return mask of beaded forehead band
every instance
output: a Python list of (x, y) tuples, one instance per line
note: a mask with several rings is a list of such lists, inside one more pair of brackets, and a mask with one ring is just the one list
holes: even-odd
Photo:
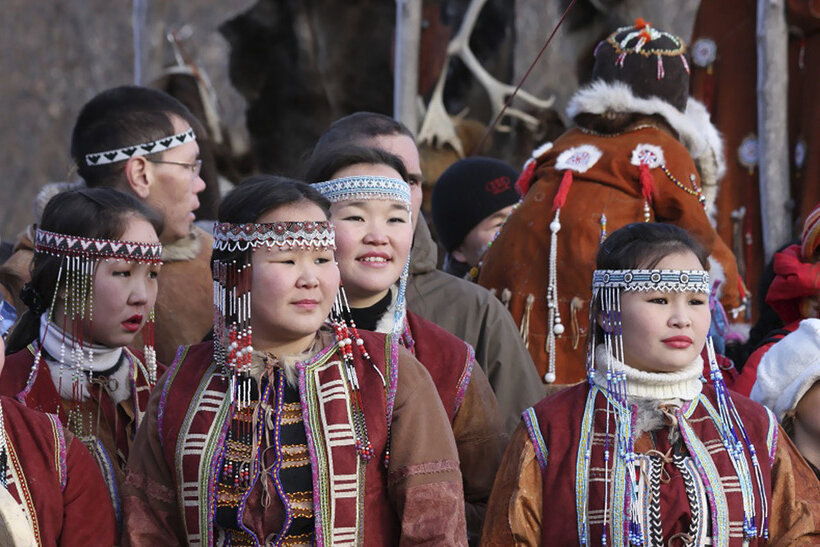
[(133, 157), (143, 156), (156, 153), (162, 152), (196, 140), (196, 136), (192, 128), (190, 128), (184, 132), (145, 143), (97, 153), (87, 154), (85, 158), (87, 166), (96, 166), (110, 164), (127, 160)]
[(303, 250), (335, 250), (335, 233), (332, 224), (327, 221), (314, 222), (310, 221), (296, 221), (292, 222), (258, 223), (233, 224), (229, 223), (215, 223), (214, 228), (214, 249), (230, 252), (243, 251), (249, 248), (263, 246), (271, 247), (275, 246), (284, 250), (298, 249)]
[(711, 289), (709, 275), (706, 271), (700, 270), (683, 271), (679, 270), (656, 270), (595, 270), (593, 274), (592, 290), (611, 288), (623, 289), (628, 292), (636, 291), (691, 292), (709, 294)]
[(161, 263), (162, 247), (161, 243), (149, 243), (104, 239), (100, 239), (65, 235), (44, 230), (37, 229), (35, 237), (35, 251), (63, 257), (80, 257), (94, 259), (120, 259), (135, 262)]
[(400, 202), (410, 208), (410, 188), (408, 183), (403, 180), (377, 176), (351, 176), (318, 183), (311, 185), (332, 203), (350, 200), (359, 200), (380, 199)]

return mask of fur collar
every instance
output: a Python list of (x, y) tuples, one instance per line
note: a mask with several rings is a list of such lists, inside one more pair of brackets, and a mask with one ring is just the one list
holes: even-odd
[(85, 182), (81, 180), (74, 182), (53, 182), (45, 184), (38, 192), (35, 198), (34, 205), (34, 213), (37, 224), (39, 223), (46, 204), (55, 196), (66, 191), (78, 189), (86, 187)]
[(396, 286), (390, 288), (391, 296), (391, 302), (387, 309), (377, 323), (375, 331), (376, 332), (387, 334), (391, 334), (395, 325), (395, 310), (398, 291)]
[(701, 176), (704, 195), (707, 201), (707, 213), (713, 218), (719, 181), (725, 175), (726, 167), (723, 152), (723, 143), (717, 128), (711, 123), (709, 113), (703, 104), (690, 97), (685, 112), (680, 111), (670, 104), (657, 97), (643, 98), (635, 96), (627, 85), (621, 82), (608, 83), (599, 80), (584, 87), (574, 94), (567, 107), (566, 113), (571, 119), (581, 113), (601, 115), (608, 111), (623, 112), (635, 112), (650, 115), (661, 115), (679, 135), (679, 140), (687, 149), (694, 160)]
[(163, 262), (173, 262), (191, 260), (197, 257), (201, 249), (204, 231), (197, 227), (193, 226), (190, 233), (186, 236), (177, 240), (172, 243), (163, 245), (162, 254)]

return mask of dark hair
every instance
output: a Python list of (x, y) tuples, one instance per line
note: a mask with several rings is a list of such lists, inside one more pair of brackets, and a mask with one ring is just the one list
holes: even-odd
[(363, 141), (374, 137), (399, 135), (408, 137), (415, 140), (414, 135), (403, 123), (383, 114), (362, 111), (351, 114), (335, 121), (322, 135), (317, 142), (310, 157), (310, 164), (317, 155), (324, 155), (328, 149), (344, 143), (359, 144)]
[(652, 269), (665, 257), (671, 254), (689, 251), (695, 254), (704, 269), (708, 269), (708, 254), (704, 247), (685, 230), (672, 224), (658, 223), (636, 222), (627, 225), (611, 233), (601, 245), (596, 260), (596, 269)]
[[(708, 270), (708, 254), (704, 247), (685, 230), (672, 224), (648, 222), (637, 222), (626, 225), (611, 233), (601, 245), (596, 258), (596, 270), (654, 269), (665, 256), (690, 251), (696, 256), (704, 270)], [(595, 340), (602, 340), (603, 332), (595, 319), (601, 309), (601, 301), (590, 302), (591, 310), (591, 322), (589, 334), (595, 333)]]
[[(288, 205), (306, 201), (317, 205), (329, 220), (330, 214), (330, 202), (316, 190), (303, 182), (281, 176), (263, 175), (255, 175), (244, 180), (223, 198), (218, 211), (218, 221), (236, 224), (254, 223), (267, 212)], [(244, 260), (249, 254), (249, 250), (232, 252), (213, 249), (212, 261)]]
[[(158, 234), (162, 231), (163, 221), (160, 215), (133, 196), (113, 188), (101, 187), (71, 190), (57, 194), (49, 200), (43, 212), (39, 228), (60, 234), (103, 239), (120, 239), (131, 217), (136, 216), (149, 222)], [(37, 338), (39, 330), (39, 315), (51, 305), (57, 286), (57, 280), (62, 258), (43, 253), (35, 253), (31, 264), (31, 279), (21, 291), (21, 297), (29, 308), (21, 317), (7, 341), (7, 353), (18, 351)]]
[[(201, 124), (182, 103), (173, 97), (159, 90), (136, 86), (121, 86), (101, 92), (84, 105), (78, 116), (72, 133), (71, 154), (80, 175), (89, 187), (122, 185), (125, 162), (94, 166), (87, 166), (85, 159), (86, 154), (102, 152), (153, 141), (174, 134), (172, 116), (177, 116), (188, 122), (197, 134), (203, 134)], [(162, 158), (162, 152), (148, 156)]]
[(340, 170), (353, 165), (361, 164), (384, 165), (394, 169), (404, 181), (408, 181), (408, 173), (401, 159), (397, 156), (379, 149), (347, 144), (342, 144), (337, 146), (327, 148), (320, 154), (313, 156), (307, 166), (305, 174), (305, 181), (311, 184), (329, 180)]

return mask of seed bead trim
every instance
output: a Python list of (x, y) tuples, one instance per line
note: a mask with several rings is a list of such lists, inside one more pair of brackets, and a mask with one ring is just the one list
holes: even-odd
[(162, 247), (161, 243), (150, 243), (91, 238), (65, 235), (44, 230), (38, 228), (35, 235), (35, 251), (61, 257), (80, 257), (96, 259), (120, 259), (135, 262), (145, 262), (161, 264)]
[(375, 176), (350, 176), (313, 184), (313, 187), (332, 203), (351, 200), (382, 199), (396, 201), (410, 207), (410, 187), (408, 183), (400, 179)]
[(193, 130), (189, 128), (187, 131), (174, 135), (145, 143), (112, 150), (89, 154), (85, 155), (85, 161), (87, 166), (96, 166), (110, 164), (127, 160), (133, 157), (143, 156), (151, 154), (159, 153), (196, 140), (196, 136)]
[(259, 223), (234, 224), (230, 223), (215, 223), (213, 232), (214, 236), (214, 249), (230, 252), (244, 251), (252, 247), (266, 246), (270, 248), (275, 246), (283, 250), (335, 250), (335, 232), (331, 223), (327, 221), (295, 221), (293, 222)]
[[(645, 22), (644, 26), (629, 26), (617, 28), (606, 40), (619, 56), (635, 53), (648, 57), (657, 56), (679, 56), (685, 53), (686, 45), (680, 38), (672, 34), (657, 29)], [(648, 43), (653, 42), (663, 37), (668, 38), (675, 45), (674, 49), (643, 47)], [(615, 38), (623, 32), (628, 32), (620, 41)]]
[(690, 292), (709, 294), (711, 288), (708, 272), (701, 270), (659, 270), (595, 270), (593, 274), (593, 289), (612, 288), (618, 288), (628, 292), (639, 291)]

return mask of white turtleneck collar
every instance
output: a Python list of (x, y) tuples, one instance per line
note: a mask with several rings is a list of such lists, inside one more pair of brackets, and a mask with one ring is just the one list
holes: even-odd
[[(48, 311), (41, 315), (39, 337), (45, 354), (44, 359), (48, 366), (54, 383), (62, 398), (71, 399), (75, 397), (72, 387), (72, 372), (77, 366), (84, 371), (101, 372), (110, 370), (117, 366), (123, 356), (123, 347), (109, 347), (98, 344), (83, 345), (81, 362), (77, 363), (75, 359), (79, 355), (71, 353), (75, 343), (72, 336), (61, 329), (56, 323), (48, 321)], [(120, 366), (109, 375), (108, 391), (115, 403), (122, 401), (130, 395), (130, 366)], [(89, 395), (87, 382), (82, 388), (82, 400), (86, 400)], [(61, 355), (65, 361), (63, 365), (60, 364)]]
[(675, 372), (648, 372), (635, 369), (616, 359), (607, 352), (605, 345), (599, 344), (595, 350), (596, 369), (593, 378), (593, 383), (605, 390), (607, 385), (606, 376), (607, 364), (613, 372), (623, 372), (626, 378), (626, 391), (627, 397), (665, 401), (678, 399), (682, 401), (689, 401), (695, 398), (702, 392), (702, 381), (703, 361), (700, 354), (687, 366)]

